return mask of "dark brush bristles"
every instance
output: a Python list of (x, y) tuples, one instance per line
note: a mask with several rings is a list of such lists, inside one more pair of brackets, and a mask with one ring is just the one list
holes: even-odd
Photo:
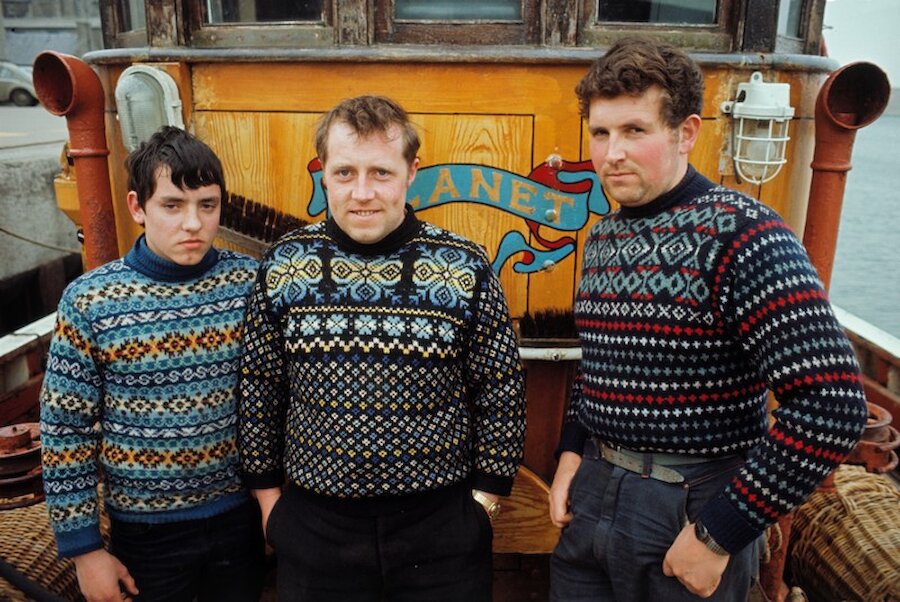
[(223, 202), (220, 222), (223, 227), (260, 241), (273, 242), (288, 232), (309, 224), (304, 220), (281, 212), (268, 205), (262, 204), (233, 193), (229, 193)]
[(573, 312), (566, 310), (541, 310), (532, 315), (527, 312), (519, 321), (519, 333), (522, 338), (531, 339), (571, 339), (578, 338)]

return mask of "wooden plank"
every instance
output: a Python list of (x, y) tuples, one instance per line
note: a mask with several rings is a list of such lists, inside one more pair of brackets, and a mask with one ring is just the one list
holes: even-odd
[(526, 417), (528, 426), (525, 445), (524, 462), (540, 477), (548, 482), (552, 481), (557, 464), (554, 452), (558, 444), (564, 421), (567, 402), (569, 398), (578, 361), (555, 362), (545, 361), (526, 361), (525, 365), (526, 371), (526, 396), (527, 402)]
[(552, 525), (549, 519), (549, 488), (543, 480), (526, 467), (522, 466), (515, 478), (511, 495), (507, 498), (501, 501), (502, 509), (493, 526), (494, 530), (493, 549), (494, 553), (508, 553), (543, 554), (552, 552), (559, 537), (560, 530)]
[(579, 65), (556, 66), (476, 64), (458, 63), (447, 64), (341, 63), (320, 63), (218, 64), (197, 64), (194, 68), (194, 96), (196, 110), (295, 111), (325, 112), (344, 98), (367, 93), (387, 95), (399, 102), (411, 113), (457, 113), (463, 110), (468, 113), (531, 115), (537, 113), (554, 116), (563, 106), (568, 111), (573, 105), (573, 88), (585, 70)]

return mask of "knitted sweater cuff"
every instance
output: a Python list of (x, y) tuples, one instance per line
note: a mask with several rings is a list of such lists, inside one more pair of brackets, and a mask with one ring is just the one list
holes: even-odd
[(251, 473), (243, 472), (241, 476), (244, 484), (249, 490), (266, 489), (284, 486), (285, 480), (283, 472), (279, 470), (273, 470), (262, 473)]
[(506, 477), (488, 474), (476, 471), (471, 474), (471, 487), (478, 490), (502, 496), (507, 496), (511, 493), (513, 482), (513, 477)]
[(56, 532), (56, 539), (59, 558), (70, 558), (91, 552), (104, 547), (103, 542), (98, 525), (91, 525), (73, 531), (63, 532)]
[(731, 554), (736, 554), (761, 535), (762, 531), (750, 525), (742, 514), (737, 511), (723, 493), (708, 502), (700, 512), (696, 519), (702, 522), (714, 540)]
[(578, 422), (569, 422), (564, 425), (559, 444), (555, 452), (555, 456), (558, 461), (561, 454), (566, 451), (574, 452), (580, 456), (583, 454), (585, 444), (590, 434), (588, 430)]

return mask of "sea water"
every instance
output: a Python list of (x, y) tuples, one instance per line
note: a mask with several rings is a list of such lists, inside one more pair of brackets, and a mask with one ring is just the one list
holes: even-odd
[(884, 115), (872, 124), (857, 132), (852, 157), (852, 169), (848, 174), (830, 292), (832, 303), (900, 339), (900, 114)]

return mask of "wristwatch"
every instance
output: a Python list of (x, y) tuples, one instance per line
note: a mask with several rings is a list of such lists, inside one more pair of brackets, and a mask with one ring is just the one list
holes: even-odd
[(489, 498), (479, 491), (473, 489), (472, 494), (473, 497), (484, 509), (492, 522), (496, 518), (500, 511), (501, 507), (500, 502), (492, 501)]
[(714, 540), (704, 525), (699, 520), (694, 523), (694, 530), (696, 538), (704, 544), (711, 551), (719, 555), (725, 556), (729, 555), (729, 552)]

